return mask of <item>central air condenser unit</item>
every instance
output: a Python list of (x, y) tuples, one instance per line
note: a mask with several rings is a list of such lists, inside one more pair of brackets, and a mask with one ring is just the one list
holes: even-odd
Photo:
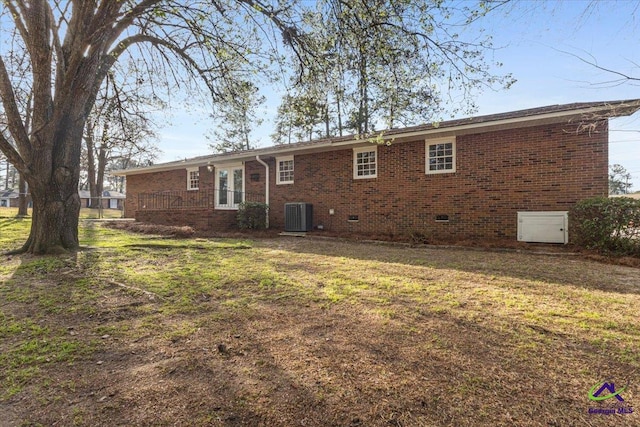
[(285, 232), (304, 232), (313, 230), (312, 217), (312, 204), (304, 203), (285, 203)]

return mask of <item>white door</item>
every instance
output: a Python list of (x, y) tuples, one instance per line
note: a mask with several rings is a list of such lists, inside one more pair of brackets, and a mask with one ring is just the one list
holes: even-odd
[(224, 166), (216, 167), (215, 189), (216, 193), (215, 200), (216, 202), (215, 207), (221, 209), (237, 209), (239, 204), (243, 202), (244, 198), (244, 167), (241, 165), (237, 166)]
[(546, 211), (544, 212), (518, 212), (518, 220), (517, 229), (518, 241), (545, 243), (568, 243), (568, 211)]

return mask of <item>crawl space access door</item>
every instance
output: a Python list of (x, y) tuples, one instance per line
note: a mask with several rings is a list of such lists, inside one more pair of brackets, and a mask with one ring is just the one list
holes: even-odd
[(564, 244), (568, 243), (568, 211), (541, 211), (539, 212), (518, 212), (517, 227), (517, 240), (525, 242), (548, 243), (560, 243)]

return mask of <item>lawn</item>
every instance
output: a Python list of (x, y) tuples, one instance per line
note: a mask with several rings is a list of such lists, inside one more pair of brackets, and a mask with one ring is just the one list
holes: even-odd
[[(97, 219), (102, 218), (109, 219), (122, 218), (122, 211), (115, 209), (102, 209), (102, 212), (98, 209), (81, 208), (80, 217), (84, 219)], [(0, 207), (0, 218), (9, 218), (14, 217), (18, 214), (18, 209), (14, 208)], [(31, 209), (28, 209), (28, 214), (31, 215)]]
[[(88, 222), (81, 228), (82, 251), (59, 257), (4, 256), (0, 265), (0, 425), (160, 426), (640, 426), (640, 269), (596, 263), (575, 256), (368, 244), (316, 238), (220, 239), (176, 239), (136, 235)], [(18, 247), (28, 232), (29, 221), (0, 217), (0, 252)], [(623, 399), (589, 400), (589, 390), (606, 380)], [(611, 410), (633, 413), (606, 415)]]

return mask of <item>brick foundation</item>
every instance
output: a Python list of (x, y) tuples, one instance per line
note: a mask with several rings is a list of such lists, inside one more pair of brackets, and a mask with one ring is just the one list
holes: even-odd
[(208, 208), (190, 208), (192, 209), (168, 210), (139, 210), (135, 212), (135, 219), (141, 222), (174, 226), (191, 226), (197, 231), (203, 231), (214, 230), (223, 231), (235, 228), (237, 211), (229, 210), (215, 210)]

